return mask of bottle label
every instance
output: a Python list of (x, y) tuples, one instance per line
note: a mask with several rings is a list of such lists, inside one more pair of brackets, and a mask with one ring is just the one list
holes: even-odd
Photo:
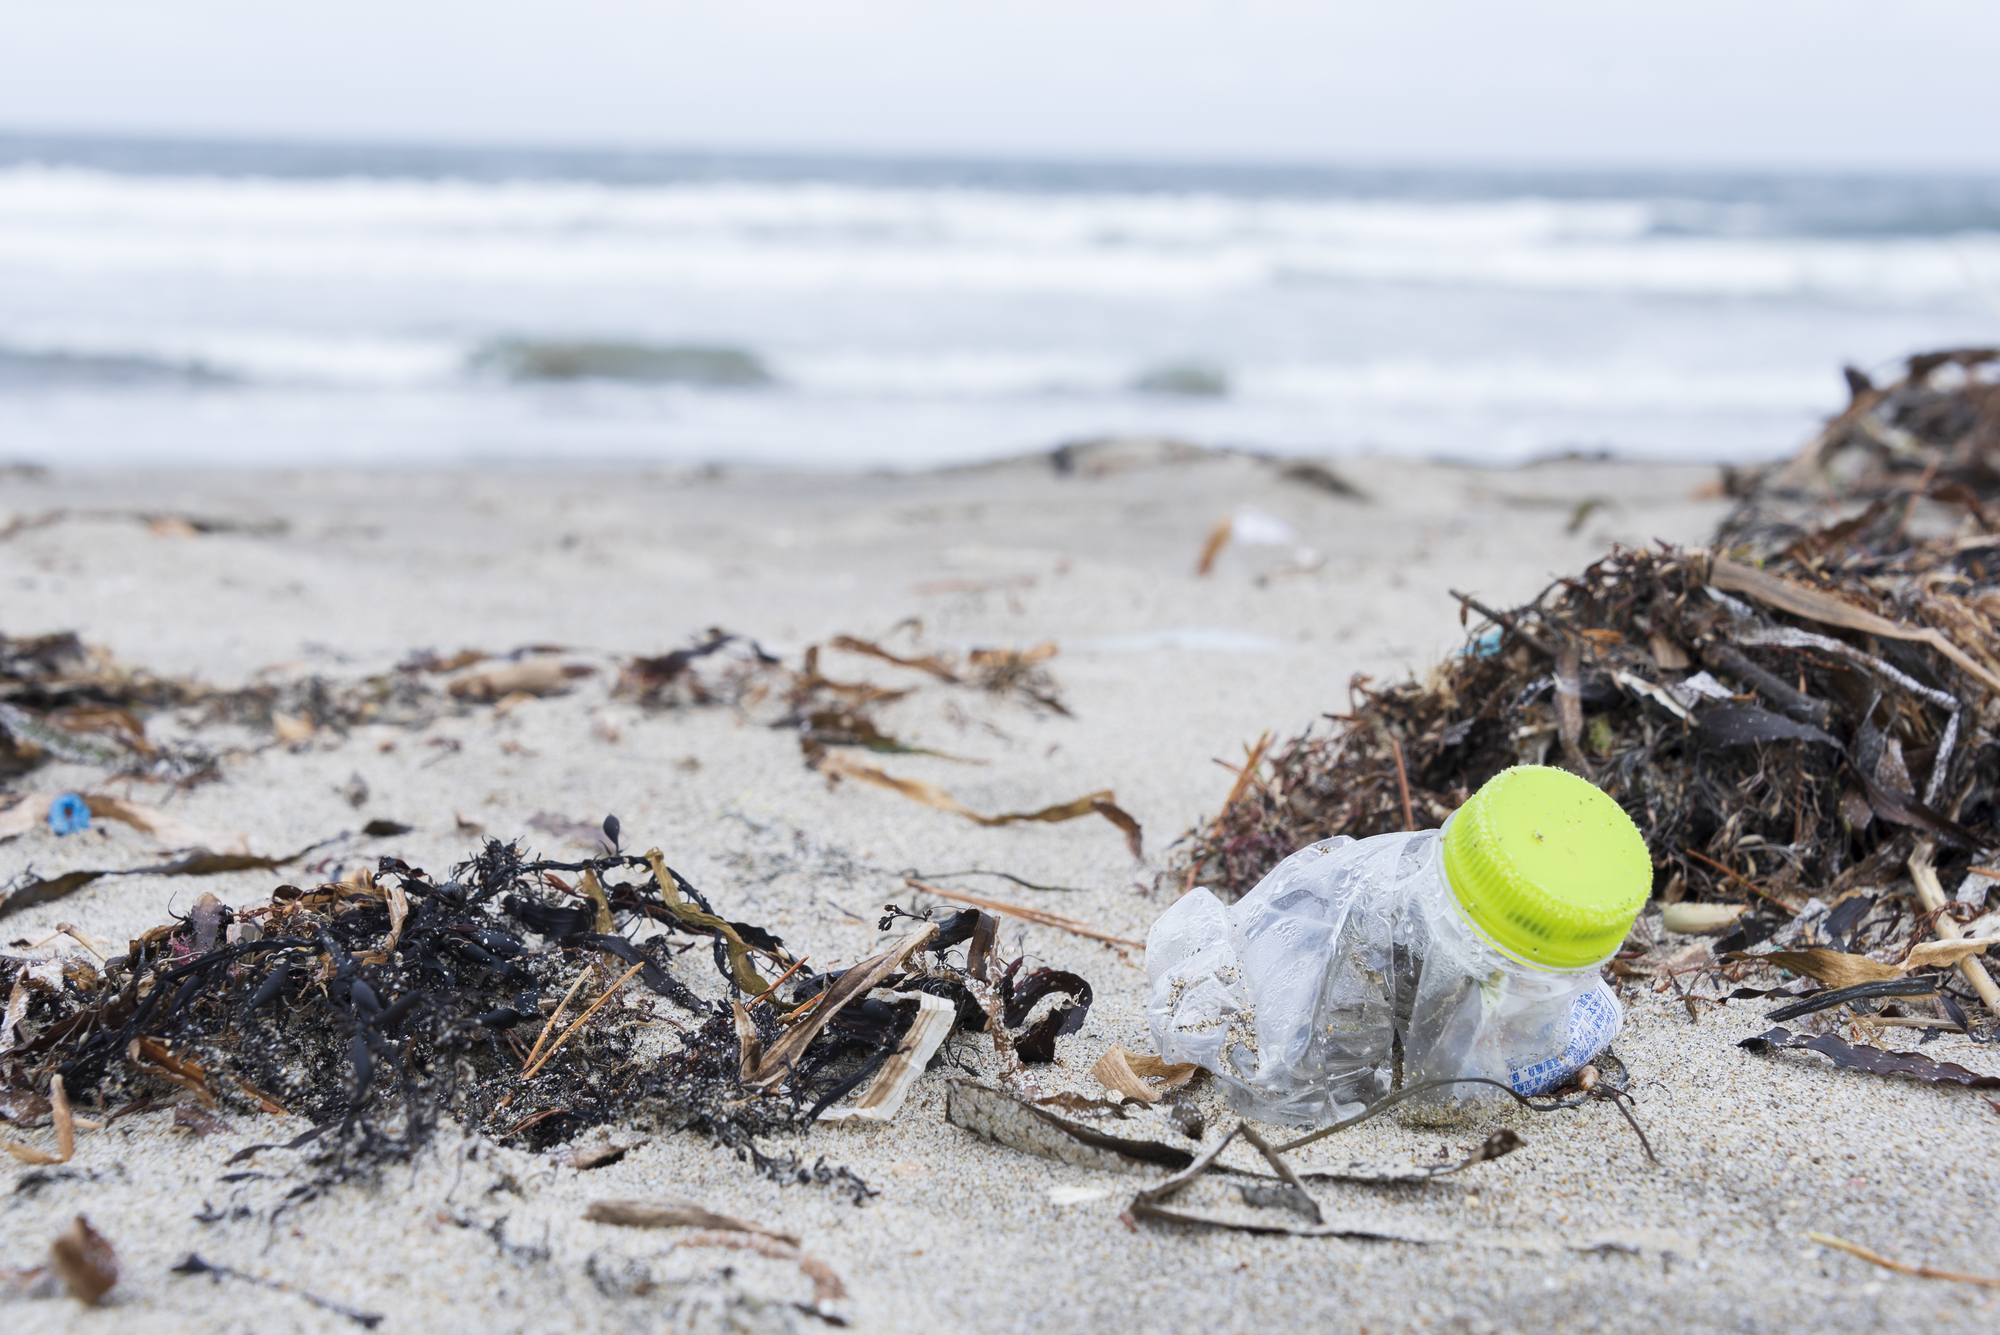
[(1575, 998), (1570, 1009), (1567, 1042), (1562, 1052), (1528, 1066), (1510, 1067), (1509, 1082), (1516, 1092), (1525, 1095), (1545, 1094), (1559, 1087), (1573, 1074), (1605, 1048), (1617, 1034), (1622, 1019), (1618, 1004), (1600, 981)]

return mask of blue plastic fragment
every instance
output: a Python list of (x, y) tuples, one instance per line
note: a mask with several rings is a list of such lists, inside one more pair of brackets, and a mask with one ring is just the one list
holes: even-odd
[(91, 822), (91, 814), (89, 806), (83, 798), (74, 792), (65, 792), (51, 800), (47, 817), (49, 826), (58, 837), (89, 830)]
[(1495, 626), (1476, 638), (1464, 651), (1464, 655), (1470, 657), (1489, 657), (1498, 654), (1502, 635), (1502, 628)]

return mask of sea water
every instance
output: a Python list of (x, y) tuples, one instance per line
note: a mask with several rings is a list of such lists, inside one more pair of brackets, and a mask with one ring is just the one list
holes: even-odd
[(0, 460), (76, 465), (440, 465), (504, 461), (919, 467), (991, 458), (1096, 436), (1142, 434), (1285, 454), (1397, 453), (1501, 464), (1569, 452), (1706, 460), (1782, 455), (1844, 401), (1842, 362), (1882, 373), (1914, 349), (2000, 341), (2000, 178), (1677, 175), (718, 157), (696, 154), (366, 148), (0, 137)]

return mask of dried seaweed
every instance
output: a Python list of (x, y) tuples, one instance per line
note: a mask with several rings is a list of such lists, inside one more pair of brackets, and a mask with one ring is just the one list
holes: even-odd
[(237, 1279), (261, 1287), (292, 1294), (313, 1306), (346, 1318), (368, 1329), (374, 1329), (384, 1318), (384, 1314), (366, 1312), (314, 1294), (287, 1281), (265, 1278), (228, 1266), (207, 1261), (194, 1252), (171, 1268), (172, 1273), (188, 1275), (208, 1275), (216, 1284), (225, 1279)]
[[(1012, 1094), (963, 1077), (954, 1077), (947, 1086), (946, 1120), (981, 1137), (1032, 1154), (1083, 1167), (1122, 1171), (1142, 1171), (1148, 1167), (1186, 1168), (1196, 1160), (1193, 1151), (1178, 1142), (1186, 1140), (1166, 1119), (1153, 1115), (1134, 1124), (1142, 1134), (1115, 1134)], [(1122, 1121), (1134, 1120), (1116, 1105), (1100, 1105)]]
[(1881, 997), (1914, 997), (1936, 995), (1937, 987), (1934, 979), (1906, 979), (1899, 976), (1891, 976), (1848, 986), (1834, 987), (1813, 994), (1771, 1012), (1765, 1018), (1774, 1021), (1790, 1020), (1857, 1000)]
[[(1387, 1231), (1358, 1224), (1326, 1223), (1322, 1206), (1305, 1187), (1305, 1179), (1380, 1184), (1419, 1182), (1458, 1172), (1510, 1153), (1524, 1145), (1518, 1134), (1506, 1128), (1498, 1129), (1461, 1161), (1425, 1166), (1352, 1164), (1343, 1170), (1309, 1174), (1303, 1180), (1278, 1151), (1266, 1143), (1248, 1123), (1241, 1122), (1177, 1174), (1137, 1193), (1125, 1212), (1130, 1219), (1204, 1226), (1252, 1233), (1426, 1243), (1443, 1240)], [(1239, 1136), (1257, 1150), (1275, 1171), (1278, 1186), (1240, 1186), (1237, 1193), (1245, 1205), (1264, 1208), (1277, 1207), (1304, 1217), (1304, 1223), (1292, 1223), (1265, 1216), (1248, 1218), (1172, 1208), (1164, 1204), (1207, 1173), (1220, 1171), (1242, 1176), (1242, 1171), (1217, 1166), (1218, 1156)]]
[(196, 747), (159, 745), (147, 738), (146, 717), (200, 698), (200, 687), (120, 664), (104, 651), (85, 645), (77, 635), (67, 632), (29, 637), (0, 636), (0, 777), (22, 774), (54, 759), (99, 766), (126, 776), (184, 782), (212, 776), (215, 760)]
[(870, 1087), (850, 1106), (826, 1108), (816, 1113), (819, 1120), (883, 1123), (893, 1120), (915, 1082), (956, 1024), (958, 1008), (947, 999), (926, 993), (917, 993), (918, 1013), (908, 1033), (877, 1069)]
[(1863, 372), (1849, 368), (1850, 402), (1790, 460), (1766, 466), (1724, 471), (1728, 491), (1739, 502), (1720, 530), (1721, 543), (1757, 556), (1801, 546), (1812, 552), (1873, 541), (1878, 531), (1906, 527), (1919, 500), (1988, 535), (2000, 529), (2000, 425), (2000, 348), (1959, 348), (1913, 355), (1896, 381), (1879, 387)]
[(1023, 905), (1017, 905), (938, 887), (912, 877), (905, 877), (905, 884), (919, 892), (970, 905), (997, 914), (1032, 922), (1112, 944), (1143, 948), (1144, 942), (1111, 934), (1090, 924), (1045, 910)]
[(240, 852), (220, 853), (199, 849), (171, 861), (128, 868), (78, 869), (47, 878), (35, 876), (29, 868), (0, 891), (0, 919), (34, 906), (58, 900), (102, 879), (132, 876), (201, 876), (253, 870), (272, 870), (293, 864), (335, 840), (324, 840), (285, 856), (262, 856)]
[(1837, 1066), (1887, 1075), (1899, 1075), (1931, 1083), (1951, 1083), (1977, 1089), (2000, 1089), (2000, 1077), (1981, 1075), (1951, 1062), (1940, 1062), (1919, 1053), (1898, 1053), (1864, 1044), (1851, 1044), (1833, 1034), (1807, 1035), (1795, 1034), (1780, 1026), (1739, 1042), (1738, 1046), (1750, 1051), (1762, 1053), (1786, 1049), (1809, 1049), (1829, 1057)]
[(808, 764), (834, 784), (845, 778), (898, 793), (922, 805), (962, 816), (982, 826), (994, 827), (1025, 823), (1059, 823), (1096, 815), (1108, 820), (1125, 834), (1127, 845), (1135, 858), (1143, 858), (1141, 828), (1136, 820), (1116, 804), (1114, 792), (1106, 790), (1034, 811), (985, 815), (970, 808), (944, 790), (926, 781), (894, 777), (877, 767), (858, 762), (836, 752), (807, 745)]
[[(39, 1119), (42, 1084), (77, 1092), (134, 1104), (178, 1088), (206, 1107), (248, 1113), (289, 1111), (313, 1124), (291, 1143), (319, 1157), (323, 1183), (421, 1147), (444, 1116), (537, 1149), (601, 1124), (692, 1131), (712, 1136), (779, 1181), (827, 1183), (858, 1201), (873, 1193), (847, 1169), (764, 1154), (756, 1140), (777, 1131), (805, 1132), (819, 1112), (905, 1048), (915, 1010), (976, 1027), (988, 1019), (969, 991), (972, 977), (943, 960), (944, 946), (974, 937), (978, 913), (921, 925), (889, 950), (843, 971), (800, 978), (783, 1004), (751, 960), (782, 966), (781, 985), (803, 966), (767, 928), (726, 919), (655, 851), (643, 857), (611, 852), (579, 864), (530, 859), (518, 845), (490, 841), (442, 878), (390, 857), (335, 884), (276, 887), (267, 902), (230, 907), (206, 895), (185, 918), (151, 929), (101, 968), (0, 957), (0, 988), (12, 988), (7, 1027), (25, 1022), (0, 1077), (10, 1117)], [(716, 975), (750, 1004), (712, 1005), (675, 977), (674, 940), (712, 943)], [(1036, 976), (1035, 997), (1060, 993), (1087, 1004), (1089, 985), (1071, 975)], [(903, 989), (918, 1008), (872, 998), (875, 988)], [(685, 1017), (660, 1024), (652, 1009), (660, 1000)], [(625, 934), (650, 923), (667, 931), (642, 941)], [(607, 819), (604, 838), (615, 847), (621, 831)]]
[[(1227, 899), (1242, 896), (1290, 852), (1333, 835), (1364, 836), (1440, 825), (1483, 781), (1514, 763), (1555, 763), (1596, 783), (1626, 809), (1654, 854), (1654, 891), (1670, 929), (1720, 933), (1716, 952), (1738, 951), (1782, 932), (1784, 950), (1754, 962), (1805, 968), (1850, 964), (1842, 984), (1948, 964), (1942, 996), (2000, 1015), (2000, 991), (1957, 925), (1989, 903), (1988, 887), (1970, 874), (2000, 834), (2000, 535), (1971, 521), (1947, 533), (1909, 508), (1936, 477), (1973, 491), (1989, 520), (2000, 488), (1994, 450), (2000, 443), (2000, 357), (1986, 351), (1913, 360), (1909, 377), (1834, 424), (1817, 457), (1857, 451), (1872, 461), (1865, 516), (1817, 512), (1780, 532), (1764, 505), (1779, 481), (1767, 480), (1710, 549), (1619, 550), (1512, 609), (1460, 593), (1466, 645), (1421, 679), (1384, 686), (1356, 677), (1347, 709), (1285, 742), (1254, 745), (1223, 808), (1182, 840), (1160, 885), (1179, 893), (1201, 883)], [(1660, 947), (1617, 962), (1614, 970), (1680, 986)], [(1885, 449), (1876, 425), (1911, 414), (1909, 448)], [(1885, 895), (1906, 869), (1914, 893)], [(1962, 900), (1944, 894), (1945, 883), (1966, 886)]]

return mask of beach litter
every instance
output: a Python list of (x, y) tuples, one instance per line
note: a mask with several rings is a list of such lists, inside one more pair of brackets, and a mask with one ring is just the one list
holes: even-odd
[(1351, 1116), (1408, 1082), (1484, 1076), (1438, 1087), (1437, 1103), (1485, 1098), (1493, 1085), (1538, 1095), (1563, 1086), (1617, 1037), (1624, 1015), (1598, 968), (1625, 942), (1652, 886), (1650, 855), (1628, 816), (1595, 785), (1553, 767), (1520, 764), (1488, 779), (1439, 830), (1325, 838), (1291, 855), (1231, 906), (1199, 887), (1180, 897), (1154, 923), (1147, 940), (1148, 1026), (1164, 1059), (1196, 1063), (1213, 1073), (1236, 1109), (1270, 1123), (1316, 1127)]
[[(1681, 995), (1690, 1014), (1763, 992), (1690, 990), (1684, 980), (1724, 988), (1779, 969), (1838, 986), (1905, 975), (1935, 982), (1936, 1023), (1990, 1035), (2000, 996), (1980, 955), (2000, 925), (1988, 916), (2000, 827), (1996, 686), (2000, 679), (2000, 539), (1972, 529), (1925, 537), (1902, 522), (1915, 493), (1903, 493), (1866, 524), (1787, 532), (1786, 545), (1748, 566), (1744, 548), (1621, 550), (1509, 611), (1460, 594), (1474, 648), (1448, 659), (1424, 679), (1380, 688), (1357, 678), (1351, 711), (1285, 742), (1251, 747), (1235, 791), (1213, 821), (1192, 832), (1162, 883), (1238, 898), (1292, 850), (1335, 830), (1363, 837), (1442, 821), (1506, 765), (1549, 761), (1592, 781), (1627, 810), (1652, 852), (1652, 906), (1608, 968), (1622, 987), (1649, 985)], [(1888, 1023), (1922, 1020), (1856, 993), (1841, 1014)]]

